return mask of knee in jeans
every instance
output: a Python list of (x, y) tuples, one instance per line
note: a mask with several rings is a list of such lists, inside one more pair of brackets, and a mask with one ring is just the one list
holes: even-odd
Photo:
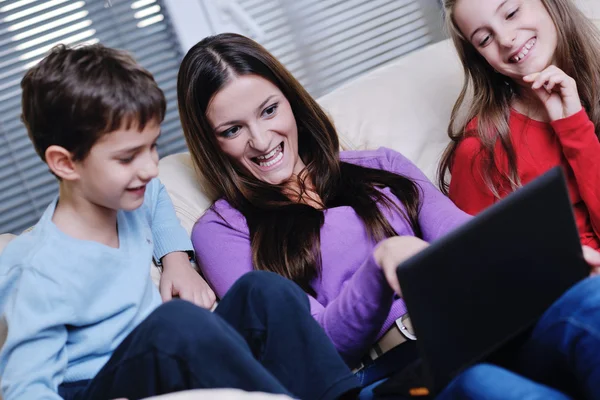
[(254, 295), (258, 294), (269, 300), (287, 298), (300, 298), (304, 300), (305, 294), (295, 283), (288, 279), (280, 276), (273, 272), (261, 271), (252, 271), (242, 276), (234, 285), (231, 290), (235, 288), (238, 292), (246, 294), (252, 293)]
[(149, 328), (146, 332), (151, 336), (146, 339), (159, 343), (161, 348), (166, 342), (171, 343), (173, 348), (177, 348), (181, 350), (206, 346), (221, 346), (230, 333), (232, 328), (216, 314), (186, 301), (176, 299), (163, 304), (152, 313), (145, 322)]
[(481, 394), (486, 393), (488, 387), (486, 382), (497, 380), (504, 370), (502, 368), (486, 363), (482, 363), (473, 366), (464, 371), (454, 379), (451, 384), (454, 389), (458, 389), (461, 393), (466, 394), (476, 395), (481, 392)]
[(164, 303), (160, 306), (147, 318), (146, 323), (151, 325), (153, 329), (159, 331), (164, 329), (170, 332), (176, 332), (202, 329), (206, 324), (206, 320), (210, 318), (211, 314), (210, 311), (203, 309), (187, 301), (176, 299)]
[(588, 310), (598, 310), (600, 307), (600, 275), (583, 280), (572, 287), (556, 302), (552, 305), (553, 315), (561, 318), (570, 317), (577, 313), (585, 312)]

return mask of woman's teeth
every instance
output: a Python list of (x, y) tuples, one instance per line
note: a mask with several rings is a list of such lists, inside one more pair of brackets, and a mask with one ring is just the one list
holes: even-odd
[(268, 153), (262, 156), (254, 157), (256, 163), (262, 167), (268, 167), (275, 164), (280, 161), (283, 157), (283, 148), (281, 144)]
[(530, 40), (524, 45), (522, 50), (516, 55), (511, 58), (511, 61), (515, 62), (515, 63), (520, 61), (521, 60), (525, 57), (536, 42), (536, 38), (533, 38)]

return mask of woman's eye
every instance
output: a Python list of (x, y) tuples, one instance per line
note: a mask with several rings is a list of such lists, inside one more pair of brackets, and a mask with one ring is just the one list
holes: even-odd
[(267, 116), (271, 116), (274, 115), (278, 107), (278, 104), (274, 104), (268, 107), (263, 111), (263, 115)]
[(221, 133), (221, 136), (227, 138), (235, 136), (240, 131), (240, 127), (238, 126), (234, 126)]

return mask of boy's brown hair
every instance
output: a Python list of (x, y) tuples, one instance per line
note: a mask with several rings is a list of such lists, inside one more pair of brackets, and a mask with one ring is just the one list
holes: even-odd
[(39, 63), (28, 71), (21, 82), (22, 92), (22, 119), (39, 156), (45, 161), (45, 152), (50, 145), (57, 145), (63, 147), (72, 154), (75, 161), (81, 161), (88, 155), (91, 148), (104, 134), (115, 131), (122, 127), (129, 130), (133, 125), (140, 131), (144, 129), (145, 125), (154, 121), (159, 123), (163, 121), (166, 109), (166, 102), (164, 94), (150, 73), (139, 65), (128, 53), (100, 45), (93, 45), (70, 48), (62, 45), (53, 48), (50, 53)]

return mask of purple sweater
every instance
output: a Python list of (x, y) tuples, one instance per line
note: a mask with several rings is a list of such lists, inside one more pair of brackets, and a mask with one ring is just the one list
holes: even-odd
[[(311, 313), (323, 328), (345, 360), (350, 364), (357, 361), (376, 340), (391, 327), (395, 320), (405, 314), (406, 310), (403, 300), (394, 296), (372, 254), (376, 243), (369, 239), (363, 223), (350, 206), (341, 206), (325, 210), (325, 221), (320, 233), (322, 260), (322, 276), (311, 282), (317, 297), (309, 296)], [(210, 208), (196, 224), (192, 233), (192, 240), (201, 269), (219, 297), (223, 296), (238, 278), (253, 269), (249, 232), (244, 216), (222, 199), (213, 204), (220, 216)], [(435, 188), (419, 169), (401, 154), (385, 148), (372, 151), (351, 151), (341, 152), (341, 160), (367, 167), (387, 170), (413, 179), (421, 189), (422, 204), (418, 219), (425, 241), (431, 242), (467, 221), (470, 217), (459, 209), (445, 196)], [(399, 235), (415, 235), (410, 226), (399, 213), (383, 209), (391, 225)], [(387, 188), (383, 190), (391, 199), (396, 199)]]

